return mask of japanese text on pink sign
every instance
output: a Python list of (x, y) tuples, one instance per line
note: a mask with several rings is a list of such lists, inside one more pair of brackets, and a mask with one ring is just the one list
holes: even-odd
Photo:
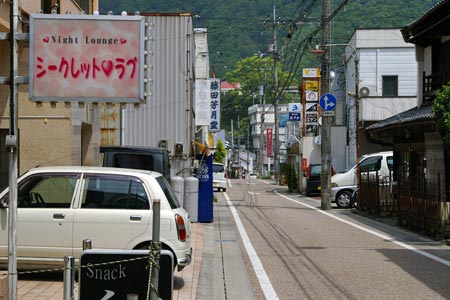
[(31, 26), (30, 76), (31, 76), (30, 96), (32, 100), (42, 101), (48, 99), (52, 101), (60, 99), (65, 101), (89, 99), (93, 101), (112, 101), (116, 99), (126, 102), (135, 102), (143, 100), (143, 32), (142, 19), (136, 17), (130, 18), (97, 19), (93, 16), (80, 17), (73, 19), (69, 17), (50, 17), (43, 15), (33, 15)]

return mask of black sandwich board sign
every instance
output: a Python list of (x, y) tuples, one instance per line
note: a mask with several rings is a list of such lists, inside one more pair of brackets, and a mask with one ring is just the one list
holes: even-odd
[[(148, 257), (149, 250), (116, 250), (112, 251), (102, 250), (84, 250), (80, 258), (79, 279), (79, 300), (142, 300), (147, 299), (147, 289), (149, 280)], [(167, 250), (161, 250), (159, 280), (158, 292), (161, 299), (166, 300), (172, 300), (173, 290), (173, 275), (174, 261), (173, 254)]]

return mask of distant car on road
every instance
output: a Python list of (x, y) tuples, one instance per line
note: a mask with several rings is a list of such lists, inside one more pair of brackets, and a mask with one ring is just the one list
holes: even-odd
[(213, 189), (215, 189), (220, 192), (221, 191), (222, 191), (226, 192), (227, 186), (227, 178), (224, 166), (224, 164), (214, 162), (213, 165)]
[[(83, 240), (91, 240), (94, 249), (113, 250), (135, 250), (148, 249), (152, 235), (153, 203), (155, 199), (160, 199), (160, 240), (163, 248), (172, 252), (179, 270), (190, 264), (192, 251), (190, 239), (191, 227), (187, 212), (179, 203), (171, 186), (163, 175), (153, 171), (120, 168), (64, 166), (32, 169), (19, 178), (17, 197), (17, 260), (19, 268), (34, 268), (38, 266), (53, 265), (63, 266), (64, 257), (74, 255), (77, 263), (83, 250)], [(8, 258), (8, 226), (0, 226), (0, 264), (6, 263)], [(9, 196), (7, 187), (0, 195), (0, 219), (7, 225)]]
[[(306, 178), (306, 196), (316, 195), (321, 193), (321, 164), (310, 164), (307, 169)], [(331, 175), (333, 175), (334, 171), (333, 167), (331, 167)]]
[(250, 179), (256, 179), (258, 176), (258, 174), (256, 173), (250, 173), (249, 176)]

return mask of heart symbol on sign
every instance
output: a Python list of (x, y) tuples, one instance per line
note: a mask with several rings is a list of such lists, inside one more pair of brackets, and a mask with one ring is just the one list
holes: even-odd
[(127, 43), (127, 40), (124, 38), (120, 38), (120, 43), (123, 44)]
[(44, 37), (43, 40), (43, 42), (48, 43), (49, 41), (49, 37)]
[(107, 76), (109, 77), (111, 74), (113, 70), (113, 62), (110, 60), (104, 60), (101, 65), (102, 69), (106, 75)]

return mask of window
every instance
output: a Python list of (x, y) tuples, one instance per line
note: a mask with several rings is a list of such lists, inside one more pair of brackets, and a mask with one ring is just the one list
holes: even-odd
[(161, 176), (160, 177), (156, 177), (156, 179), (163, 191), (172, 209), (178, 208), (181, 207), (181, 206), (171, 186), (165, 178), (166, 177)]
[(75, 1), (80, 7), (81, 8), (87, 13), (89, 13), (89, 1), (87, 0), (75, 0)]
[(142, 183), (138, 179), (129, 176), (111, 175), (86, 175), (83, 192), (82, 208), (93, 209), (149, 209), (150, 206), (147, 194)]
[(383, 96), (388, 96), (386, 97), (394, 96), (398, 96), (398, 76), (383, 76), (382, 78), (383, 92)]
[(387, 157), (386, 157), (388, 169), (391, 171), (393, 170), (394, 160), (393, 156), (389, 156)]
[(370, 172), (379, 171), (381, 167), (381, 163), (382, 157), (380, 156), (376, 156), (378, 157), (370, 157), (364, 160), (360, 163), (360, 171), (363, 172)]
[(70, 175), (50, 174), (52, 175), (38, 175), (30, 177), (25, 181), (20, 183), (18, 190), (18, 208), (70, 208), (78, 176), (74, 174)]
[(142, 169), (147, 170), (155, 170), (154, 164), (154, 160), (153, 156), (149, 155), (132, 153), (125, 154), (114, 154), (113, 167), (124, 168)]
[(218, 172), (224, 172), (224, 165), (219, 163), (213, 163), (213, 173)]

